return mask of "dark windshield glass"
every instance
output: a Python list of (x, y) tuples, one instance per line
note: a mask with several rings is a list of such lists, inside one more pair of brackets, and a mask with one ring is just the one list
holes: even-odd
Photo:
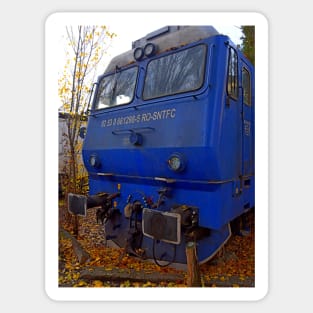
[(114, 106), (124, 104), (130, 103), (133, 99), (137, 76), (137, 67), (133, 67), (126, 70), (118, 71), (115, 73), (105, 77), (100, 81), (98, 92), (97, 101), (95, 109), (100, 109)]
[(199, 45), (173, 54), (172, 54), (153, 60), (148, 65), (143, 94), (143, 99), (150, 99), (194, 90), (198, 89), (203, 85), (204, 74), (206, 45)]

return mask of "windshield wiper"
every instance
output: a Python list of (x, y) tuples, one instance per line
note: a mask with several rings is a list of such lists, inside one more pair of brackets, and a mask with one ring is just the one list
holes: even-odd
[(120, 74), (120, 69), (116, 64), (113, 80), (113, 85), (110, 91), (111, 104), (112, 103), (114, 103), (113, 99), (114, 99), (115, 94), (117, 86), (117, 80), (118, 82), (117, 75), (119, 72)]

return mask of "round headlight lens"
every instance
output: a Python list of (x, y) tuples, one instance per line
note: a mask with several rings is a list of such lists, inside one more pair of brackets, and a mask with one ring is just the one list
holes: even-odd
[(180, 171), (182, 171), (185, 167), (185, 163), (184, 159), (181, 155), (175, 154), (172, 154), (168, 160), (168, 164), (170, 169), (177, 172)]
[(100, 166), (100, 161), (97, 155), (93, 154), (94, 155), (91, 155), (89, 159), (89, 163), (92, 167), (97, 168), (101, 167)]
[(138, 61), (142, 59), (144, 55), (144, 51), (141, 47), (137, 47), (134, 51), (133, 55), (134, 55), (135, 60)]
[(149, 57), (155, 54), (156, 50), (156, 48), (155, 44), (151, 43), (147, 43), (144, 48), (144, 55), (148, 57)]

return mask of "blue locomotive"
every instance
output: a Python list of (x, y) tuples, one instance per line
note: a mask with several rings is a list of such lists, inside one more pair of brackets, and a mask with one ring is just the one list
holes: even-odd
[(152, 259), (161, 266), (173, 263), (186, 263), (185, 245), (190, 241), (196, 241), (198, 259), (200, 263), (206, 262), (224, 245), (231, 235), (230, 222), (255, 206), (254, 123), (254, 68), (227, 36), (219, 34), (212, 26), (166, 26), (132, 43), (132, 49), (112, 59), (104, 73), (97, 81), (83, 147), (83, 159), (89, 175), (90, 196), (69, 195), (69, 205), (83, 211), (89, 208), (99, 206), (96, 218), (104, 224), (106, 236), (129, 253), (145, 258)]

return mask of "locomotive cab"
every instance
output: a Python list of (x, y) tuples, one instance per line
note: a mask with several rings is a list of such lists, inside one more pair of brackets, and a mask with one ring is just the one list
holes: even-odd
[(154, 260), (157, 264), (186, 263), (185, 246), (188, 241), (197, 241), (199, 263), (209, 260), (223, 245), (231, 235), (229, 223), (249, 209), (254, 206), (254, 70), (251, 64), (230, 40), (227, 36), (221, 35), (212, 26), (167, 26), (133, 42), (132, 49), (112, 59), (104, 73), (98, 79), (83, 147), (84, 164), (89, 174), (89, 197), (71, 196), (71, 204), (85, 208), (99, 206), (98, 215), (104, 225), (107, 238), (134, 254)]

